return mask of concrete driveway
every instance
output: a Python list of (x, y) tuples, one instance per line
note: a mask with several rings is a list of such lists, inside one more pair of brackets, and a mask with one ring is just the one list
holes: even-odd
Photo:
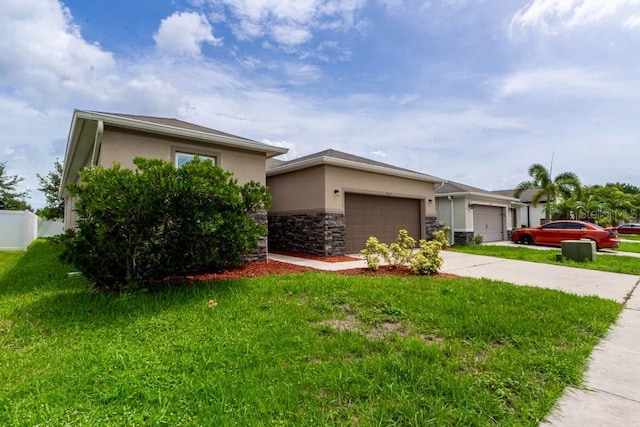
[[(454, 274), (465, 277), (484, 278), (504, 281), (519, 285), (526, 285), (559, 290), (580, 295), (593, 295), (623, 303), (627, 302), (628, 297), (640, 278), (639, 276), (612, 273), (554, 265), (537, 263), (461, 253), (450, 251), (443, 251), (442, 256), (444, 260), (443, 272)], [(638, 260), (639, 270), (640, 275), (640, 260)]]

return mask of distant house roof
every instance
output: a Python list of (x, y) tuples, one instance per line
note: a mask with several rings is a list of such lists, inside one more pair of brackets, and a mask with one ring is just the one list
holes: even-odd
[(267, 176), (273, 176), (319, 165), (326, 164), (397, 176), (429, 182), (443, 182), (444, 180), (440, 178), (391, 165), (351, 154), (332, 149), (319, 152), (274, 165), (268, 166), (267, 172)]
[(436, 186), (436, 197), (457, 196), (463, 196), (468, 195), (489, 198), (494, 198), (514, 202), (519, 200), (511, 195), (503, 194), (499, 194), (496, 192), (489, 191), (476, 187), (453, 181), (447, 181), (441, 186)]
[(436, 194), (443, 194), (465, 192), (491, 193), (487, 191), (479, 188), (453, 181), (448, 181), (442, 186), (437, 188)]
[(174, 137), (181, 139), (232, 147), (254, 152), (263, 153), (268, 158), (287, 153), (287, 149), (273, 146), (173, 118), (168, 118), (79, 110), (74, 111), (68, 138), (60, 190), (61, 196), (67, 184), (76, 180), (79, 171), (84, 165), (85, 159), (93, 153), (93, 162), (97, 159), (97, 155), (105, 126), (110, 126), (138, 131), (156, 135)]
[[(524, 203), (531, 203), (534, 195), (541, 189), (538, 188), (533, 188), (525, 190), (521, 193), (520, 200)], [(514, 189), (510, 189), (508, 190), (502, 190), (492, 191), (494, 193), (507, 196), (514, 197)], [(546, 203), (547, 199), (543, 194), (539, 201), (541, 203)]]

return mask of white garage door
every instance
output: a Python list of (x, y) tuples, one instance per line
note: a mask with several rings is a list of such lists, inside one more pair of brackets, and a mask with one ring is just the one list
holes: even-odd
[(505, 239), (503, 223), (503, 215), (504, 209), (499, 207), (485, 206), (475, 205), (473, 210), (474, 228), (474, 234), (483, 236), (483, 242), (500, 241)]

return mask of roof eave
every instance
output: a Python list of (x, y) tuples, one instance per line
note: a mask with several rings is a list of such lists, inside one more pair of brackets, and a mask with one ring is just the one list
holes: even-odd
[(443, 179), (415, 172), (407, 171), (376, 165), (372, 165), (364, 163), (327, 156), (322, 156), (300, 161), (289, 163), (271, 168), (267, 170), (267, 176), (273, 176), (321, 165), (330, 165), (371, 172), (434, 183), (439, 183), (444, 181)]
[(487, 199), (493, 199), (500, 200), (514, 204), (523, 204), (519, 199), (511, 197), (496, 195), (488, 193), (484, 193), (465, 191), (467, 192), (458, 192), (440, 193), (436, 194), (436, 197), (477, 197)]
[(170, 136), (192, 139), (216, 143), (222, 145), (245, 149), (252, 151), (264, 152), (268, 158), (287, 153), (289, 149), (272, 146), (254, 141), (248, 140), (222, 135), (216, 135), (200, 131), (185, 129), (163, 124), (147, 122), (140, 120), (103, 113), (99, 113), (90, 111), (76, 110), (78, 117), (90, 120), (102, 120), (105, 124), (109, 124), (131, 129)]
[(71, 153), (75, 153), (80, 131), (77, 127), (78, 123), (78, 114), (81, 110), (74, 109), (74, 112), (67, 140), (66, 149), (63, 166), (63, 168), (58, 195), (63, 198), (67, 196), (66, 186), (68, 183), (71, 165), (73, 162), (69, 161)]

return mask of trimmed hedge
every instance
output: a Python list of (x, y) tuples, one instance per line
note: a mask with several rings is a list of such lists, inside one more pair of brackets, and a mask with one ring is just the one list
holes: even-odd
[(265, 186), (253, 181), (241, 186), (230, 172), (225, 171), (208, 160), (195, 160), (177, 168), (167, 161), (137, 157), (134, 162), (138, 170), (123, 169), (117, 164), (108, 169), (102, 167), (86, 168), (80, 172), (81, 183), (67, 186), (71, 196), (76, 198), (75, 211), (79, 214), (76, 230), (68, 230), (64, 238), (63, 260), (72, 264), (99, 288), (105, 289), (122, 286), (140, 287), (172, 275), (180, 275), (202, 271), (216, 271), (240, 265), (245, 255), (256, 249), (258, 239), (266, 234), (266, 229), (248, 216), (252, 213), (268, 210), (270, 197)]

